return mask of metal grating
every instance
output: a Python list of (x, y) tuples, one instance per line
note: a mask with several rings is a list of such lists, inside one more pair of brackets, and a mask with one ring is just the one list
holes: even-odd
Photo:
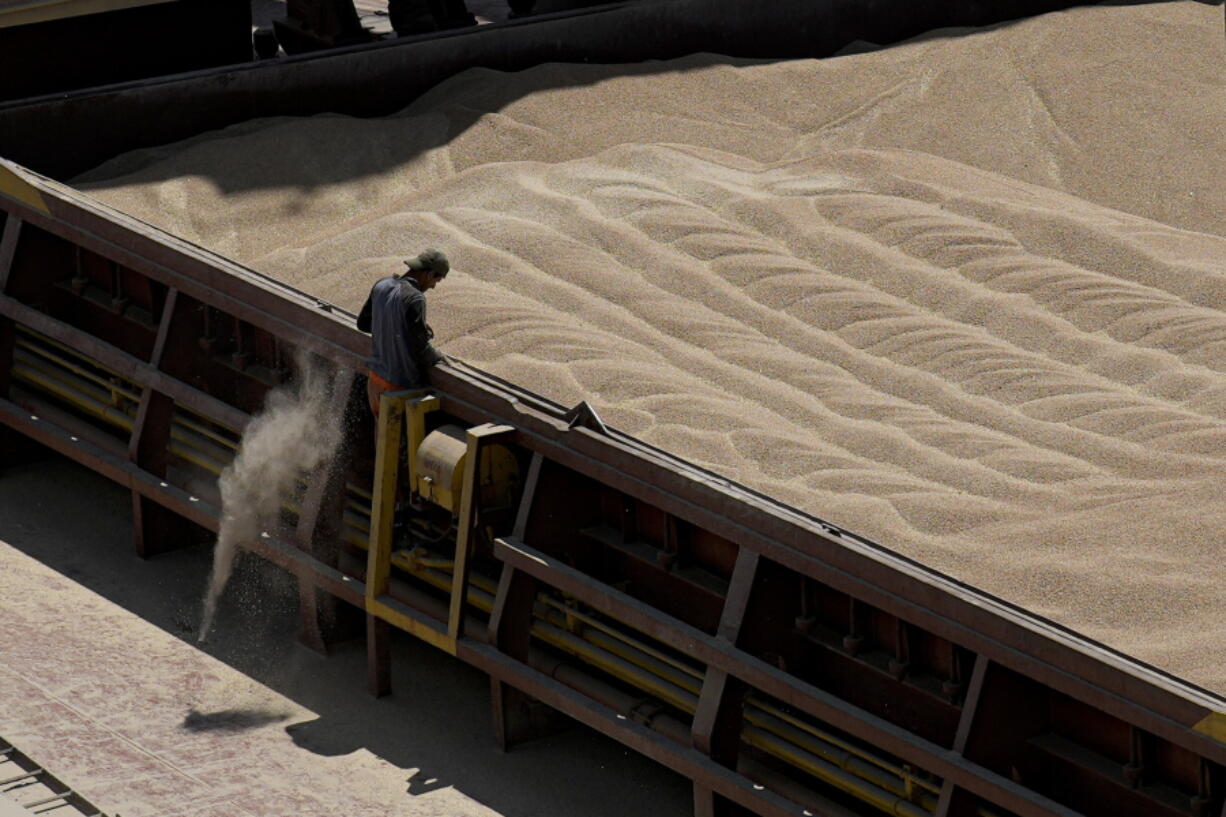
[(37, 762), (0, 737), (0, 817), (14, 817), (27, 814), (57, 817), (106, 817), (99, 809)]

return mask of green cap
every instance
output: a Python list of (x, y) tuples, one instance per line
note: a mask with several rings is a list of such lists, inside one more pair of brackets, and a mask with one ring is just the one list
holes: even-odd
[(424, 251), (413, 258), (403, 261), (409, 271), (428, 271), (441, 278), (447, 274), (450, 268), (449, 263), (444, 253), (440, 250), (431, 248)]

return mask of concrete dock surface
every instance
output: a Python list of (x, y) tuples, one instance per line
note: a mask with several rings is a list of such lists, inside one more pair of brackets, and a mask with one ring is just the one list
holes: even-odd
[(691, 807), (689, 782), (580, 726), (500, 752), (492, 739), (487, 679), (481, 673), (408, 636), (393, 642), (393, 695), (375, 700), (365, 692), (364, 644), (343, 643), (327, 658), (296, 643), (296, 591), (290, 578), (253, 557), (244, 557), (220, 604), (214, 632), (203, 646), (195, 641), (211, 553), (208, 545), (193, 545), (143, 562), (131, 552), (129, 496), (121, 487), (56, 457), (0, 472), (0, 733), (113, 817), (266, 817), (536, 815), (624, 815), (627, 802), (649, 804), (652, 815), (686, 814)]

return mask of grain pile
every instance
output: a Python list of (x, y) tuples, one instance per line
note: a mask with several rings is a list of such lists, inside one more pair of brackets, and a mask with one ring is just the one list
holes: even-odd
[(431, 297), (432, 321), (444, 351), (568, 404), (586, 398), (613, 425), (1218, 692), (1226, 692), (1226, 176), (1226, 101), (1221, 8), (1186, 2), (1079, 8), (985, 31), (937, 33), (902, 46), (819, 61), (749, 62), (706, 56), (629, 67), (549, 66), (510, 75), (474, 69), (446, 82), (396, 117), (364, 122), (336, 116), (251, 122), (170, 147), (123, 156), (77, 181), (106, 202), (353, 310), (372, 282), (425, 245), (446, 248), (456, 271)]

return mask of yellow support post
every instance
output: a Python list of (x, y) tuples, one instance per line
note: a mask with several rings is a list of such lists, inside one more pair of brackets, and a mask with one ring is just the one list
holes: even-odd
[(377, 432), (375, 468), (372, 496), (372, 509), (366, 580), (366, 597), (370, 601), (385, 594), (388, 587), (396, 498), (396, 488), (399, 475), (400, 451), (405, 408), (405, 392), (381, 394)]
[(368, 687), (371, 694), (377, 697), (390, 693), (390, 635), (388, 618), (379, 615), (381, 606), (377, 599), (386, 593), (388, 587), (400, 454), (400, 443), (403, 432), (405, 392), (381, 394), (377, 426), (375, 471), (372, 489), (372, 512), (368, 548), (368, 561), (365, 586)]
[(419, 482), (418, 464), (416, 454), (425, 437), (425, 418), (428, 413), (438, 409), (441, 403), (437, 396), (429, 394), (418, 396), (406, 401), (407, 426), (406, 431), (408, 449), (409, 485), (412, 492), (418, 492)]
[(492, 440), (515, 431), (512, 426), (487, 423), (468, 430), (461, 501), (458, 517), (458, 526), (452, 587), (448, 621), (448, 636), (453, 643), (463, 635), (464, 604), (467, 596), (469, 573), (469, 558), (473, 545), (472, 533), (478, 501), (481, 449)]

